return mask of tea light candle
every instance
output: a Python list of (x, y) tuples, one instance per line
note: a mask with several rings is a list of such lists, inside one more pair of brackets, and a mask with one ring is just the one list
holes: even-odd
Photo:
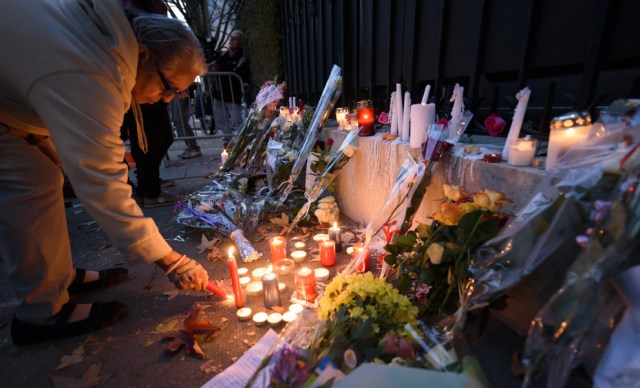
[(316, 281), (314, 273), (311, 269), (304, 267), (295, 273), (295, 287), (299, 298), (305, 300), (306, 302), (313, 303), (316, 297), (317, 290), (316, 287)]
[(251, 282), (251, 278), (247, 276), (244, 276), (239, 278), (240, 285), (244, 288)]
[(314, 270), (314, 275), (317, 281), (319, 282), (323, 282), (327, 280), (328, 280), (330, 274), (328, 270), (325, 268), (318, 268)]
[(264, 304), (265, 308), (270, 308), (274, 306), (279, 306), (282, 304), (281, 302), (279, 290), (278, 278), (276, 274), (272, 272), (268, 272), (262, 277), (262, 281), (264, 300)]
[(270, 326), (275, 327), (279, 326), (282, 322), (283, 318), (281, 314), (279, 313), (273, 313), (269, 315), (268, 316), (267, 320)]
[(535, 139), (531, 139), (529, 135), (524, 138), (517, 139), (517, 141), (509, 146), (508, 160), (508, 164), (514, 166), (530, 166), (535, 155), (537, 142)]
[(278, 261), (287, 257), (286, 246), (286, 238), (279, 236), (275, 236), (269, 239), (269, 244), (272, 261), (274, 264)]
[(246, 290), (249, 295), (252, 296), (256, 296), (261, 294), (263, 289), (262, 284), (261, 282), (256, 281), (250, 283), (246, 286)]
[(229, 268), (232, 285), (233, 290), (234, 294), (235, 304), (238, 309), (244, 306), (241, 286), (239, 280), (237, 263), (233, 254), (235, 248), (231, 247), (228, 252), (228, 256), (227, 263)]
[(341, 228), (337, 225), (337, 222), (334, 222), (334, 225), (328, 229), (328, 234), (329, 240), (333, 240), (335, 243), (335, 251), (338, 252), (342, 252), (341, 232)]
[(305, 249), (306, 245), (304, 242), (298, 241), (299, 242), (295, 242), (294, 246), (296, 250), (301, 250)]
[(320, 244), (320, 261), (323, 266), (328, 267), (335, 265), (336, 257), (336, 252), (335, 241), (330, 240), (326, 241), (322, 241)]
[(282, 314), (282, 320), (287, 323), (289, 323), (297, 319), (297, 314), (293, 312), (289, 311)]
[(238, 309), (236, 314), (239, 321), (246, 321), (250, 319), (252, 312), (252, 311), (250, 308), (246, 307)]
[(356, 270), (359, 272), (367, 272), (369, 264), (370, 258), (370, 253), (369, 248), (365, 249), (365, 243), (356, 243), (353, 247), (353, 258), (357, 260), (356, 265)]
[(229, 154), (225, 148), (222, 152), (221, 155), (221, 163), (223, 166), (226, 162), (229, 156)]
[(251, 276), (252, 274), (252, 278), (257, 280), (261, 280), (264, 275), (267, 271), (267, 269), (263, 267), (261, 267), (253, 270)]
[(293, 304), (291, 304), (288, 309), (289, 311), (294, 313), (299, 314), (304, 310), (304, 306), (300, 305), (302, 304), (295, 303)]
[(264, 312), (259, 312), (254, 315), (252, 319), (255, 325), (258, 326), (265, 324), (268, 318), (268, 314)]
[(320, 233), (313, 236), (313, 240), (318, 244), (318, 247), (322, 241), (324, 241), (329, 240), (329, 236), (328, 234)]
[(293, 260), (286, 258), (278, 261), (275, 265), (275, 271), (280, 275), (286, 275), (292, 272), (293, 270), (294, 264)]
[(307, 253), (304, 251), (293, 251), (290, 256), (296, 262), (300, 263), (306, 261), (307, 257)]
[(278, 288), (280, 292), (283, 292), (286, 288), (286, 283), (282, 282), (279, 282), (278, 284)]
[(245, 276), (248, 274), (248, 268), (244, 267), (240, 267), (242, 268), (238, 268), (238, 274), (240, 277)]

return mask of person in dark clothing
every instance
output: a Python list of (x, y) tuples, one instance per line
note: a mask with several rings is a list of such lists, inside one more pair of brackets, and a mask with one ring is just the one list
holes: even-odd
[[(177, 132), (179, 137), (194, 137), (195, 135), (191, 126), (189, 123), (189, 118), (191, 114), (191, 109), (190, 96), (192, 88), (196, 88), (193, 83), (188, 90), (178, 93), (174, 99), (169, 104), (171, 120)], [(179, 158), (184, 159), (189, 159), (198, 157), (202, 155), (199, 145), (195, 139), (184, 140), (187, 148), (184, 152), (178, 155)]]
[[(220, 72), (233, 72), (239, 75), (242, 80), (242, 84), (236, 77), (232, 77), (228, 80), (224, 79), (214, 84), (214, 117), (216, 129), (225, 134), (230, 135), (234, 133), (242, 123), (242, 108), (243, 88), (246, 90), (250, 82), (251, 74), (249, 62), (243, 51), (245, 45), (247, 40), (243, 32), (239, 30), (235, 30), (230, 34), (228, 50), (222, 52), (214, 62), (210, 66), (213, 71)], [(232, 137), (230, 136), (224, 138), (224, 145), (226, 146)]]

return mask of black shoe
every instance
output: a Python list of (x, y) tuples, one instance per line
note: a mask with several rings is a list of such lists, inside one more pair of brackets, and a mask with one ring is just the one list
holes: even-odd
[(84, 281), (86, 270), (78, 268), (77, 267), (75, 277), (68, 289), (69, 294), (76, 294), (82, 292), (106, 287), (124, 282), (128, 277), (128, 270), (125, 268), (112, 268), (98, 271), (99, 277), (97, 280), (85, 283)]
[(124, 317), (127, 313), (127, 307), (123, 302), (94, 302), (89, 313), (89, 317), (83, 320), (71, 323), (66, 322), (76, 307), (76, 303), (68, 303), (64, 305), (59, 313), (55, 315), (56, 320), (54, 324), (50, 325), (42, 325), (29, 323), (21, 320), (13, 316), (11, 327), (11, 334), (14, 345), (19, 346), (25, 346), (53, 339), (62, 338), (84, 334), (97, 330), (114, 323)]

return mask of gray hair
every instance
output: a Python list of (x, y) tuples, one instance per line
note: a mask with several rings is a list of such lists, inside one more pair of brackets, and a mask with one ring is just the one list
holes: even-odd
[(245, 34), (240, 30), (233, 30), (229, 36), (236, 34), (235, 35), (239, 36), (242, 42), (243, 46), (246, 45), (247, 41), (247, 38)]
[(202, 49), (197, 39), (191, 30), (181, 21), (164, 16), (144, 13), (128, 8), (127, 12), (130, 16), (131, 24), (139, 43), (147, 47), (153, 62), (162, 73), (169, 75), (175, 75), (190, 70), (194, 76), (206, 73), (207, 68)]

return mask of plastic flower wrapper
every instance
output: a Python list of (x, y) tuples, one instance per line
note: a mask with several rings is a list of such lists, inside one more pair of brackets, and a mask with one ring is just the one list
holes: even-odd
[(259, 259), (261, 255), (244, 236), (243, 230), (236, 226), (224, 209), (225, 203), (218, 198), (211, 197), (207, 200), (203, 200), (195, 205), (190, 199), (187, 204), (180, 203), (176, 206), (175, 210), (179, 212), (177, 216), (178, 223), (194, 228), (211, 230), (222, 237), (231, 239), (236, 245), (241, 256), (245, 262), (251, 262)]
[[(322, 171), (318, 171), (313, 184), (311, 188), (304, 193), (307, 201), (299, 211), (290, 226), (290, 230), (294, 228), (299, 222), (306, 218), (313, 203), (316, 202), (338, 175), (342, 169), (354, 155), (357, 149), (353, 144), (361, 128), (357, 130), (350, 132), (340, 146), (330, 157), (326, 165)], [(321, 221), (324, 217), (317, 217)]]
[(275, 133), (274, 138), (270, 139), (267, 145), (266, 170), (271, 195), (278, 193), (282, 186), (289, 179), (292, 167), (298, 157), (304, 136), (303, 120), (288, 121), (284, 121)]
[[(616, 169), (620, 159), (625, 155), (625, 146), (620, 142), (627, 137), (637, 138), (638, 127), (621, 126), (608, 128), (600, 125), (596, 129), (596, 135), (590, 140), (567, 152), (557, 163), (558, 168), (548, 175), (538, 187), (535, 194), (530, 201), (507, 225), (500, 234), (479, 248), (477, 261), (472, 262), (471, 270), (474, 275), (474, 285), (469, 289), (470, 295), (462, 309), (467, 310), (480, 307), (502, 295), (521, 280), (525, 276), (531, 273), (559, 247), (574, 238), (577, 232), (588, 220), (585, 215), (591, 211), (596, 200), (607, 200), (620, 178), (619, 173), (610, 173), (606, 171)], [(465, 315), (463, 310), (459, 315), (463, 319)], [(567, 259), (577, 256), (575, 255), (568, 254)]]
[(342, 91), (342, 79), (340, 67), (334, 65), (332, 69), (322, 94), (316, 107), (312, 118), (306, 131), (305, 138), (291, 171), (289, 179), (283, 183), (283, 190), (279, 202), (279, 208), (283, 204), (292, 190), (295, 181), (305, 166), (309, 155), (320, 134), (323, 125), (325, 121), (329, 116)]
[[(532, 382), (546, 371), (547, 384), (551, 386), (564, 386), (573, 367), (607, 340), (611, 331), (610, 322), (614, 321), (619, 311), (606, 310), (613, 305), (609, 281), (616, 275), (630, 266), (640, 264), (640, 260), (637, 254), (640, 250), (640, 185), (636, 174), (624, 178), (613, 192), (611, 207), (602, 207), (592, 215), (594, 223), (587, 240), (582, 242), (587, 246), (568, 271), (562, 286), (533, 319), (525, 345), (523, 356), (523, 362), (527, 370), (527, 381)], [(626, 370), (627, 376), (619, 376), (621, 384), (637, 373), (637, 369)], [(587, 346), (594, 343), (593, 338), (597, 338), (599, 343), (591, 348)], [(604, 312), (610, 313), (607, 317), (603, 317)]]
[(249, 114), (242, 124), (238, 134), (232, 141), (230, 145), (232, 151), (229, 156), (222, 169), (224, 171), (229, 171), (234, 168), (235, 163), (246, 150), (248, 146), (254, 142), (257, 138), (261, 138), (264, 133), (268, 130), (275, 114), (275, 107), (274, 103), (284, 98), (276, 85), (271, 85), (259, 93), (256, 99), (255, 108), (250, 110)]

